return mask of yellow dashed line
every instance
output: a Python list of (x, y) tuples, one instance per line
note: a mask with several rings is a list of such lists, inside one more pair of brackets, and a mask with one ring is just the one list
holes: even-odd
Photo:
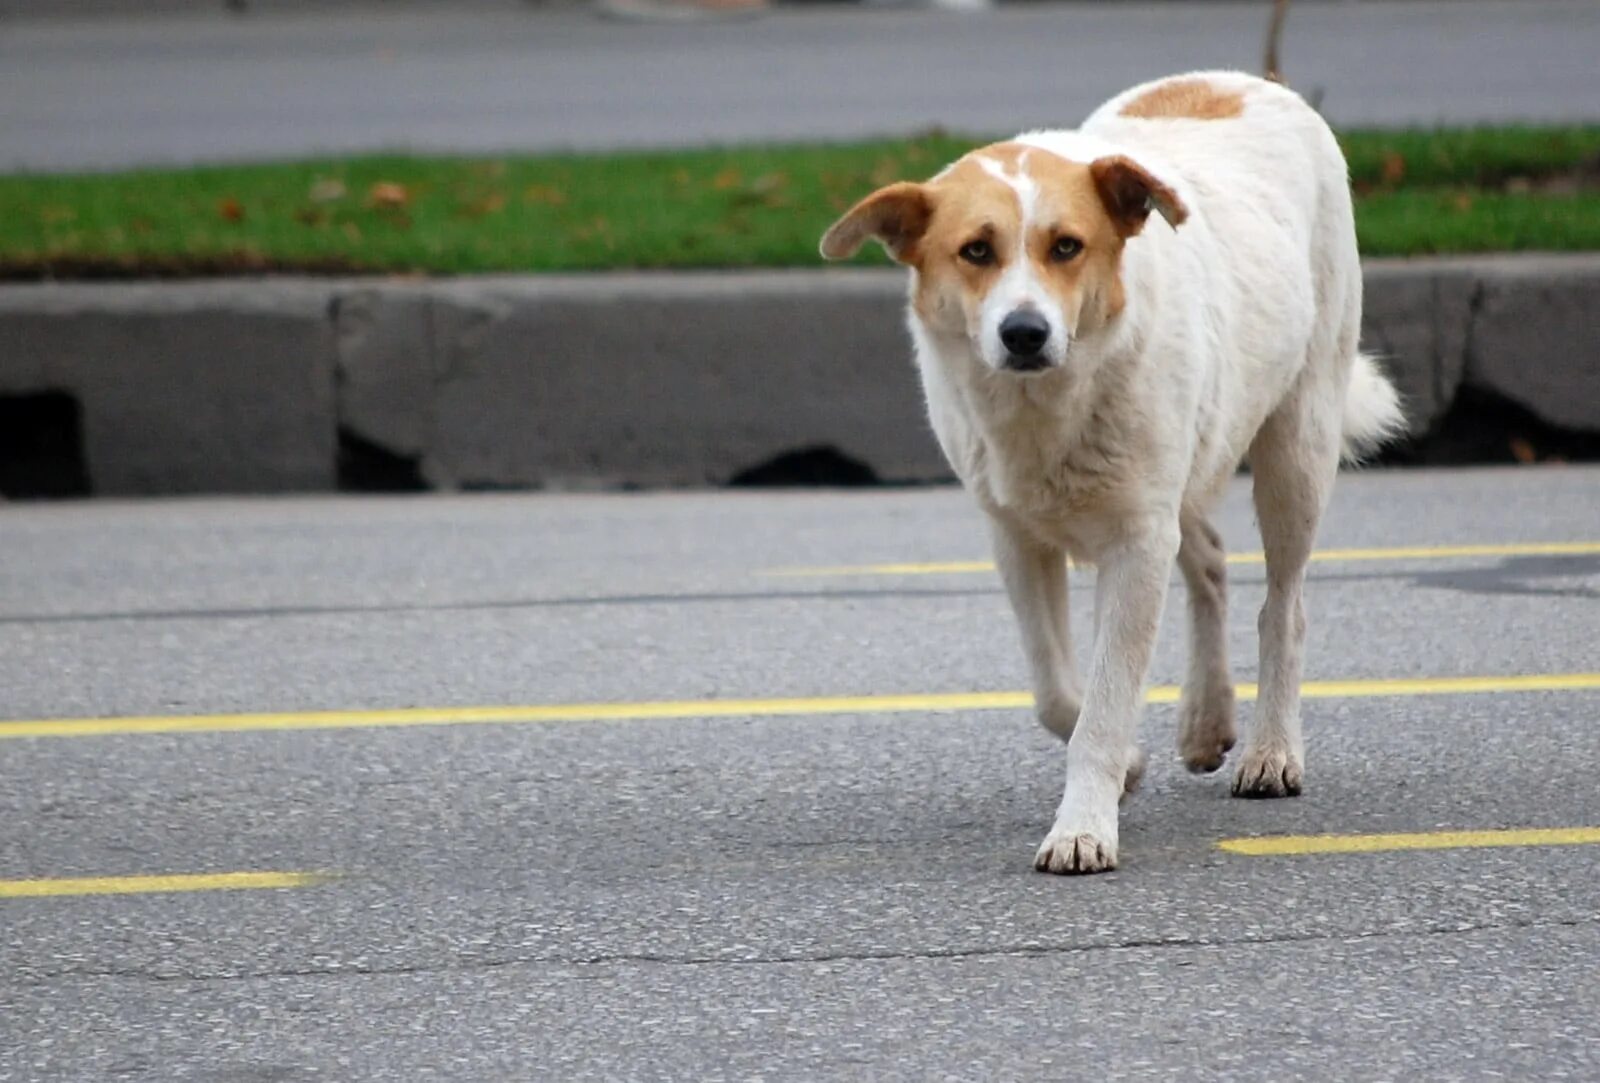
[[(377, 728), (425, 726), (539, 724), (578, 722), (924, 713), (1021, 709), (1031, 705), (1031, 695), (1019, 691), (907, 694), (757, 699), (738, 699), (427, 708), (24, 720), (0, 723), (0, 739), (61, 738), (118, 735)], [(1600, 690), (1600, 673), (1307, 681), (1301, 695), (1307, 699)], [(1172, 685), (1152, 688), (1147, 697), (1151, 703), (1175, 703), (1180, 690)], [(1258, 690), (1253, 683), (1236, 684), (1236, 696), (1243, 700), (1254, 699)]]
[(1514, 847), (1600, 844), (1600, 827), (1575, 827), (1571, 828), (1467, 831), (1446, 831), (1390, 834), (1289, 836), (1229, 839), (1218, 843), (1218, 848), (1231, 853), (1255, 856), (1284, 856), (1318, 854), (1361, 853), (1487, 847)]
[[(1518, 556), (1600, 555), (1600, 542), (1549, 542), (1500, 544), (1326, 549), (1315, 552), (1311, 557), (1312, 563), (1399, 560), (1451, 559)], [(789, 577), (957, 575), (994, 572), (995, 568), (991, 561), (948, 561), (920, 563), (889, 563), (843, 566), (777, 569), (763, 574)], [(1225, 560), (1231, 565), (1252, 565), (1265, 563), (1261, 552), (1230, 553)]]
[(215, 874), (190, 874), (58, 879), (0, 880), (0, 899), (69, 896), (137, 894), (291, 888), (317, 885), (333, 878), (327, 874), (308, 872), (234, 872)]

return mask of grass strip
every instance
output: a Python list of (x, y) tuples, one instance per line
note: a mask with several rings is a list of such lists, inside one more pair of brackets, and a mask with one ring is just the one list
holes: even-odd
[[(11, 278), (219, 274), (282, 270), (457, 274), (503, 271), (590, 271), (632, 268), (725, 268), (816, 266), (816, 238), (837, 213), (877, 186), (899, 179), (923, 177), (982, 141), (934, 133), (918, 138), (835, 145), (730, 148), (666, 152), (473, 158), (382, 155), (300, 162), (76, 175), (0, 176), (0, 276)], [(1370, 255), (1600, 249), (1600, 126), (1543, 128), (1509, 127), (1421, 132), (1348, 132), (1340, 136), (1351, 163), (1362, 251)], [(874, 248), (858, 259), (867, 264), (884, 261)]]

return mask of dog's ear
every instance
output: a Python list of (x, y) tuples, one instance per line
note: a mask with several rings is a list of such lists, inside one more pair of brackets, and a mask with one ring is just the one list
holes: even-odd
[(900, 182), (878, 190), (858, 203), (833, 224), (821, 238), (820, 253), (829, 260), (845, 259), (855, 254), (867, 239), (877, 239), (893, 259), (908, 264), (915, 258), (915, 247), (926, 229), (933, 210), (932, 196), (923, 184)]
[(1117, 155), (1098, 159), (1091, 163), (1090, 170), (1100, 196), (1118, 231), (1125, 238), (1141, 232), (1151, 210), (1155, 210), (1175, 228), (1188, 219), (1188, 209), (1175, 191), (1137, 163), (1125, 156)]

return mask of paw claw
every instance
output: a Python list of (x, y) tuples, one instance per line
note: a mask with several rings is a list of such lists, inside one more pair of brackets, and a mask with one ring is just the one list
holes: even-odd
[(1279, 798), (1297, 796), (1302, 792), (1303, 771), (1299, 758), (1288, 750), (1270, 749), (1251, 749), (1240, 764), (1233, 781), (1232, 796), (1244, 798)]
[(1053, 830), (1040, 846), (1034, 861), (1034, 867), (1038, 871), (1061, 875), (1089, 874), (1114, 870), (1118, 866), (1115, 844), (1108, 844), (1088, 833), (1059, 833)]

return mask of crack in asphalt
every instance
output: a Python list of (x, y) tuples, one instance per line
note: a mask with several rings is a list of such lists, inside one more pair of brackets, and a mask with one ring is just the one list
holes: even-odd
[(1005, 958), (1042, 958), (1125, 951), (1246, 947), (1446, 937), (1481, 933), (1573, 928), (1600, 925), (1599, 914), (1583, 918), (1473, 923), (1415, 929), (1396, 929), (1215, 938), (1166, 937), (1132, 938), (1094, 943), (1060, 945), (1030, 944), (917, 951), (845, 951), (829, 953), (785, 954), (750, 958), (639, 953), (605, 953), (582, 956), (544, 956), (454, 961), (442, 964), (417, 964), (388, 967), (342, 966), (202, 974), (165, 973), (139, 969), (65, 969), (49, 972), (21, 973), (18, 985), (36, 987), (57, 981), (87, 978), (110, 978), (162, 984), (208, 983), (287, 978), (377, 977), (478, 972), (519, 966), (592, 967), (631, 965), (700, 967), (809, 965), (838, 963)]

